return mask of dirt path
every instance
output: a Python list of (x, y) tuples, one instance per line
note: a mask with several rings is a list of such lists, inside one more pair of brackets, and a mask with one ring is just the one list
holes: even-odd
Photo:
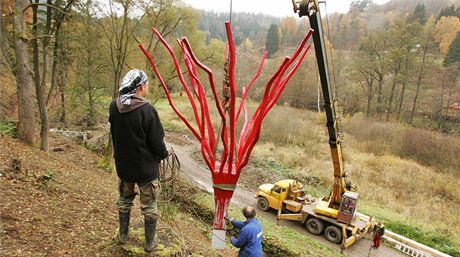
[[(199, 185), (209, 192), (212, 192), (212, 182), (211, 175), (207, 168), (199, 165), (191, 157), (197, 146), (193, 144), (183, 144), (188, 140), (182, 141), (180, 139), (178, 143), (177, 136), (173, 141), (177, 143), (167, 142), (168, 147), (173, 147), (181, 163), (181, 176), (182, 176)], [(381, 247), (377, 250), (373, 250), (369, 253), (371, 241), (366, 239), (360, 241), (346, 250), (346, 255), (360, 257), (404, 257), (406, 255), (388, 247)], [(240, 207), (247, 206), (256, 206), (256, 202), (254, 196), (254, 192), (245, 189), (241, 186), (238, 186), (235, 192), (231, 203)], [(316, 236), (308, 233), (304, 227), (304, 225), (293, 221), (281, 221), (279, 224), (287, 226), (306, 236), (314, 238), (340, 252), (340, 248), (339, 245), (331, 243), (321, 236)], [(265, 218), (273, 220), (274, 226), (276, 222), (276, 212), (274, 211), (262, 212), (257, 213)]]

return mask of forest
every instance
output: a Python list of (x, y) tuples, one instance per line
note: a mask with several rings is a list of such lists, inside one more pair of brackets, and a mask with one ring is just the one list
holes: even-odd
[[(111, 98), (116, 96), (119, 80), (126, 70), (135, 67), (146, 69), (153, 76), (149, 65), (137, 49), (136, 40), (140, 40), (155, 56), (164, 72), (170, 74), (167, 81), (172, 90), (181, 90), (163, 51), (149, 29), (155, 27), (168, 39), (187, 37), (201, 60), (215, 70), (221, 70), (226, 41), (223, 23), (229, 18), (229, 14), (196, 10), (178, 1), (129, 2), (61, 1), (15, 6), (13, 1), (2, 1), (2, 92), (1, 117), (4, 122), (18, 117), (34, 118), (31, 112), (37, 102), (43, 139), (51, 122), (65, 126), (77, 123), (92, 126), (104, 120), (106, 107)], [(450, 134), (458, 132), (459, 107), (458, 66), (460, 35), (459, 8), (447, 1), (425, 1), (411, 2), (394, 0), (384, 5), (376, 5), (371, 0), (353, 1), (347, 14), (332, 13), (324, 17), (335, 96), (344, 115), (360, 113), (379, 120), (403, 122), (412, 126), (431, 129)], [(271, 17), (263, 14), (234, 13), (232, 22), (238, 54), (246, 57), (238, 63), (237, 78), (244, 85), (251, 79), (244, 71), (256, 68), (256, 61), (267, 49), (273, 62), (296, 45), (309, 27), (305, 19)], [(310, 56), (281, 99), (284, 103), (294, 107), (311, 109), (319, 106), (314, 58)], [(156, 99), (163, 97), (156, 86), (151, 98)], [(255, 100), (261, 97), (256, 88), (251, 95)], [(25, 132), (19, 125), (19, 137), (31, 132)], [(22, 6), (21, 15), (13, 11)], [(18, 105), (21, 101), (28, 102), (27, 106)], [(19, 99), (14, 97), (17, 89)]]
[[(460, 256), (459, 213), (460, 142), (460, 0), (395, 0), (379, 5), (370, 0), (353, 0), (347, 13), (321, 13), (334, 98), (337, 102), (340, 128), (345, 135), (344, 157), (350, 173), (361, 186), (363, 211), (380, 216), (387, 222), (389, 229), (454, 256)], [(108, 126), (108, 106), (117, 97), (121, 80), (129, 69), (142, 69), (148, 74), (150, 86), (148, 98), (158, 111), (166, 131), (191, 136), (169, 107), (163, 90), (150, 64), (138, 47), (141, 42), (152, 56), (168, 87), (186, 117), (194, 116), (183, 101), (184, 91), (168, 52), (150, 29), (155, 28), (173, 47), (176, 54), (180, 56), (181, 48), (174, 42), (178, 38), (187, 37), (198, 59), (213, 70), (219, 88), (223, 80), (227, 38), (224, 25), (231, 13), (197, 10), (181, 0), (5, 0), (1, 2), (0, 128), (2, 147), (18, 144), (3, 138), (12, 137), (45, 153), (53, 152), (56, 147), (50, 131), (59, 130), (97, 131)], [(266, 178), (293, 178), (305, 181), (309, 192), (318, 196), (326, 192), (332, 180), (330, 162), (325, 133), (325, 119), (322, 115), (323, 103), (314, 51), (310, 51), (264, 123), (259, 144), (255, 149), (248, 170), (269, 169), (270, 175), (255, 173)], [(248, 107), (251, 111), (263, 97), (265, 82), (286, 56), (292, 53), (310, 28), (307, 18), (270, 16), (262, 13), (238, 12), (230, 15), (237, 57), (236, 72), (237, 94), (241, 94), (253, 77), (265, 52), (268, 53), (264, 69), (248, 95)], [(97, 167), (113, 173), (110, 141), (105, 136), (99, 146), (90, 149), (97, 153)], [(242, 183), (249, 190), (255, 190), (253, 181), (261, 180), (247, 174)], [(51, 157), (40, 153), (43, 159)], [(56, 174), (59, 165), (53, 165)]]

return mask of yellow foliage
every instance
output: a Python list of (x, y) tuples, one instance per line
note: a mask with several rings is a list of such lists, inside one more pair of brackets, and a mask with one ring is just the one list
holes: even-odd
[(442, 56), (445, 56), (447, 53), (451, 44), (455, 38), (458, 31), (460, 31), (460, 20), (458, 17), (450, 16), (447, 17), (443, 16), (436, 24), (434, 30), (432, 34), (434, 39), (438, 43), (440, 52)]
[(291, 36), (295, 34), (297, 30), (297, 20), (293, 17), (289, 17), (289, 16), (283, 18), (280, 24), (281, 32), (282, 30), (283, 36), (291, 35), (289, 36)]
[(245, 39), (242, 44), (242, 47), (247, 50), (252, 50), (253, 48), (253, 44), (249, 37)]

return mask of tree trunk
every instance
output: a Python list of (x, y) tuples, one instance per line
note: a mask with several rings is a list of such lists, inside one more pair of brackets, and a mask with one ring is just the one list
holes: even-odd
[(58, 70), (59, 74), (56, 80), (56, 83), (59, 89), (59, 90), (61, 97), (61, 115), (59, 119), (59, 122), (65, 127), (67, 127), (66, 110), (65, 100), (65, 96), (66, 90), (65, 85), (67, 81), (67, 70), (68, 69), (60, 67), (62, 68)]
[(409, 124), (412, 124), (417, 102), (419, 96), (421, 84), (422, 78), (423, 80), (425, 64), (426, 56), (428, 48), (428, 43), (425, 44), (423, 55), (422, 62), (419, 74), (417, 80), (416, 87), (416, 91), (413, 102), (410, 116), (409, 120)]
[(368, 91), (367, 98), (367, 105), (366, 116), (368, 117), (370, 116), (371, 104), (374, 93), (373, 88), (374, 79), (372, 78), (367, 81), (368, 88), (367, 93)]
[(28, 143), (33, 143), (35, 138), (34, 134), (35, 130), (35, 124), (33, 92), (33, 81), (32, 79), (33, 75), (29, 66), (29, 57), (27, 41), (23, 38), (25, 33), (23, 9), (28, 5), (28, 1), (24, 0), (16, 0), (15, 5), (15, 10), (13, 18), (13, 24), (14, 46), (17, 67), (16, 72), (16, 78), (18, 102), (18, 122), (17, 135), (19, 140)]
[(59, 87), (60, 93), (61, 109), (60, 122), (62, 123), (64, 127), (67, 127), (66, 117), (66, 113), (65, 96), (65, 84), (63, 81), (59, 81), (58, 85)]
[(51, 84), (48, 92), (46, 104), (49, 105), (50, 99), (52, 98), (53, 92), (56, 86), (57, 81), (56, 77), (58, 72), (57, 70), (59, 67), (58, 62), (63, 60), (58, 60), (59, 58), (60, 45), (60, 41), (59, 36), (60, 38), (60, 24), (58, 24), (56, 28), (54, 45), (53, 54), (53, 61), (51, 73)]
[(92, 83), (91, 74), (93, 70), (93, 62), (91, 58), (92, 56), (92, 52), (90, 48), (88, 48), (87, 51), (87, 57), (86, 82), (86, 86), (88, 97), (88, 126), (93, 126), (95, 122), (94, 119), (95, 119), (94, 110), (94, 101)]
[[(32, 30), (34, 38), (32, 41), (33, 53), (34, 74), (34, 78), (39, 109), (41, 123), (40, 138), (40, 149), (46, 152), (48, 151), (48, 130), (49, 130), (47, 109), (44, 98), (44, 89), (42, 85), (40, 79), (39, 60), (38, 37), (37, 39), (38, 33), (38, 27), (37, 29), (38, 21), (38, 7), (34, 5), (33, 10), (33, 15), (34, 25)], [(43, 63), (43, 67), (46, 67), (47, 63)], [(35, 0), (35, 3), (39, 3), (39, 0)], [(44, 68), (45, 72), (47, 70)]]
[(394, 75), (392, 86), (390, 94), (389, 102), (388, 102), (386, 110), (386, 119), (388, 122), (391, 111), (391, 109), (393, 102), (394, 94), (396, 87), (396, 78), (398, 74), (398, 72), (395, 72)]
[(377, 98), (377, 113), (380, 114), (382, 110), (383, 94), (383, 89), (384, 79), (383, 81), (384, 76), (382, 75), (378, 75), (377, 81), (378, 80)]
[(398, 119), (400, 118), (402, 107), (403, 106), (405, 90), (407, 82), (405, 80), (402, 85), (401, 90), (399, 101), (398, 108)]
[(402, 109), (404, 101), (405, 91), (408, 82), (409, 72), (409, 56), (406, 56), (406, 59), (404, 65), (404, 78), (402, 84), (399, 100), (398, 109), (398, 114), (397, 116), (399, 120), (400, 118)]

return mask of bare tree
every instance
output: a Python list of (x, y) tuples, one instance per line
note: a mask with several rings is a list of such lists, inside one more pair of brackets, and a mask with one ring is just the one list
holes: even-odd
[[(38, 0), (35, 0), (35, 2), (24, 9), (32, 7), (33, 13), (32, 40), (34, 75), (34, 79), (41, 123), (40, 136), (40, 148), (44, 151), (48, 151), (49, 146), (48, 141), (49, 122), (47, 106), (45, 99), (45, 89), (48, 81), (49, 51), (49, 46), (51, 42), (50, 38), (54, 38), (57, 26), (60, 26), (62, 20), (61, 16), (58, 16), (58, 23), (52, 25), (54, 18), (52, 14), (53, 10), (60, 13), (62, 15), (66, 15), (75, 0), (70, 0), (63, 10), (61, 8), (53, 4), (51, 0), (47, 0), (46, 4), (42, 3)], [(38, 15), (39, 6), (44, 5), (46, 8), (46, 17), (44, 21), (45, 27), (43, 31), (39, 31), (38, 27), (40, 23)], [(42, 61), (40, 64), (40, 55), (39, 44), (42, 43)]]
[[(106, 45), (109, 52), (108, 56), (112, 71), (113, 79), (113, 89), (112, 97), (117, 98), (119, 85), (125, 68), (129, 51), (129, 46), (132, 45), (134, 32), (137, 30), (140, 23), (143, 19), (145, 15), (145, 10), (140, 10), (140, 2), (129, 0), (118, 0), (120, 1), (109, 0), (107, 17), (99, 20), (99, 24), (105, 36)], [(130, 15), (134, 15), (134, 10), (138, 10), (143, 14), (139, 17), (130, 17)], [(146, 4), (147, 7), (150, 4)]]
[(80, 40), (80, 48), (78, 49), (79, 57), (77, 62), (80, 68), (77, 72), (77, 85), (82, 88), (87, 99), (87, 114), (88, 120), (87, 125), (91, 126), (95, 125), (96, 119), (96, 106), (98, 98), (102, 89), (106, 88), (106, 84), (101, 82), (100, 75), (108, 66), (103, 56), (97, 54), (97, 47), (101, 44), (100, 40), (101, 32), (97, 30), (99, 28), (96, 21), (94, 10), (96, 6), (93, 0), (87, 0), (80, 5), (81, 21), (85, 28), (80, 32), (78, 36)]
[(419, 98), (421, 88), (423, 80), (425, 76), (425, 71), (426, 65), (432, 63), (435, 59), (431, 57), (430, 59), (427, 53), (435, 47), (432, 37), (431, 33), (434, 27), (435, 22), (434, 17), (430, 17), (424, 26), (421, 34), (420, 41), (420, 45), (416, 48), (418, 48), (417, 52), (421, 57), (420, 67), (417, 78), (416, 83), (416, 90), (412, 105), (411, 111), (409, 119), (409, 123), (412, 124), (416, 109), (417, 102)]

